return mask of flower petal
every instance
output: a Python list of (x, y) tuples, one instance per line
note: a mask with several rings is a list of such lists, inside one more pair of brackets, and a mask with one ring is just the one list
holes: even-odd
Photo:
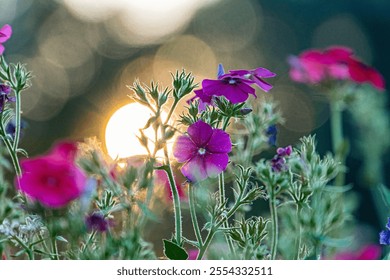
[(260, 78), (256, 76), (254, 76), (254, 81), (256, 82), (256, 86), (257, 84), (263, 91), (267, 92), (272, 89), (273, 86), (270, 84), (266, 82)]
[(251, 71), (252, 72), (257, 76), (263, 78), (268, 78), (275, 77), (276, 75), (276, 74), (265, 68), (260, 67), (258, 68), (257, 68)]
[(209, 154), (205, 155), (204, 159), (204, 163), (207, 174), (207, 177), (215, 177), (219, 174), (225, 170), (228, 164), (229, 158), (227, 154), (223, 153), (224, 154)]
[(173, 154), (175, 158), (176, 158), (178, 162), (185, 162), (189, 160), (195, 156), (197, 152), (197, 147), (191, 139), (187, 136), (178, 136), (173, 146)]
[(197, 122), (193, 124), (189, 127), (187, 132), (191, 139), (199, 149), (203, 147), (207, 144), (209, 140), (212, 135), (212, 127), (208, 124), (202, 121), (197, 121)]
[(185, 164), (182, 166), (181, 170), (183, 174), (189, 181), (194, 182), (200, 181), (206, 179), (208, 176), (205, 168), (204, 159), (202, 156), (196, 156), (190, 160)]
[(206, 150), (211, 153), (228, 153), (232, 150), (232, 146), (229, 134), (224, 131), (220, 129), (213, 129), (213, 134), (210, 139), (206, 147)]
[(0, 30), (0, 43), (4, 43), (5, 42), (11, 37), (12, 33), (12, 29), (10, 25), (7, 24), (3, 26)]

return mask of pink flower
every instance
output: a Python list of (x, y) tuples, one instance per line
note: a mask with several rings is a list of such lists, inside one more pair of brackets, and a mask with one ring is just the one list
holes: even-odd
[(6, 24), (0, 30), (0, 55), (2, 55), (5, 49), (2, 43), (4, 43), (11, 37), (12, 33), (12, 29), (10, 25)]
[(300, 54), (298, 57), (292, 56), (288, 59), (290, 66), (290, 78), (297, 82), (313, 84), (317, 84), (329, 79), (340, 80), (349, 80), (358, 84), (369, 83), (380, 90), (384, 90), (385, 86), (385, 83), (383, 78), (379, 72), (373, 68), (366, 65), (355, 57), (352, 50), (346, 47), (336, 46), (338, 47), (331, 47), (323, 51), (317, 50), (308, 50)]
[(276, 74), (268, 70), (269, 69), (259, 67), (259, 68), (254, 69), (250, 70), (232, 70), (228, 71), (233, 75), (236, 75), (254, 81), (258, 87), (262, 89), (263, 91), (267, 92), (274, 87), (263, 79), (266, 78), (276, 77)]
[(203, 180), (209, 177), (215, 177), (226, 169), (229, 159), (228, 154), (232, 148), (230, 137), (227, 133), (220, 129), (214, 129), (208, 124), (202, 121), (198, 121), (190, 126), (187, 131), (188, 135), (179, 136), (176, 140), (173, 149), (173, 153), (179, 163), (185, 163), (181, 169), (183, 174), (189, 181), (194, 182)]
[(61, 142), (54, 147), (49, 154), (32, 158), (21, 160), (22, 175), (18, 179), (17, 183), (21, 191), (33, 199), (38, 201), (43, 205), (50, 208), (59, 208), (65, 206), (75, 199), (79, 198), (83, 193), (87, 179), (82, 170), (75, 165), (75, 158), (77, 150), (77, 145), (72, 142)]
[(357, 251), (348, 251), (339, 253), (335, 255), (334, 259), (339, 260), (378, 260), (381, 254), (381, 249), (379, 246), (375, 245), (366, 245), (359, 250)]
[[(156, 184), (164, 186), (164, 190), (166, 194), (166, 198), (170, 201), (174, 200), (173, 199), (169, 181), (166, 172), (162, 170), (156, 170), (155, 173), (155, 182)], [(182, 185), (184, 185), (186, 180), (185, 179), (180, 173), (178, 169), (174, 167), (172, 167), (175, 181), (180, 200), (184, 200), (186, 199), (186, 195)]]
[(249, 85), (254, 83), (252, 80), (246, 79), (236, 75), (228, 74), (223, 74), (218, 80), (204, 79), (202, 82), (203, 94), (210, 96), (223, 96), (227, 98), (230, 102), (234, 104), (244, 102), (248, 99), (250, 93), (255, 96), (255, 89)]

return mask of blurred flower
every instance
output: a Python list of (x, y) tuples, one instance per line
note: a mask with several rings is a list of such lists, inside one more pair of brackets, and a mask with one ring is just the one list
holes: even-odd
[(203, 93), (210, 96), (223, 96), (227, 98), (231, 102), (234, 104), (244, 102), (248, 99), (250, 93), (255, 96), (255, 89), (249, 86), (254, 83), (252, 80), (246, 79), (239, 76), (234, 75), (230, 74), (224, 74), (217, 80), (205, 79), (202, 81)]
[[(156, 177), (155, 178), (155, 182), (156, 184), (164, 186), (164, 192), (166, 195), (167, 199), (170, 201), (174, 200), (173, 199), (172, 193), (168, 177), (165, 171), (161, 170), (156, 170), (155, 173)], [(182, 200), (186, 199), (186, 195), (184, 190), (183, 189), (183, 184), (184, 186), (186, 180), (183, 176), (178, 170), (178, 169), (172, 166), (173, 175), (174, 175), (175, 182), (179, 196), (180, 199)]]
[(385, 86), (385, 83), (383, 78), (379, 72), (373, 68), (366, 65), (354, 56), (352, 50), (346, 47), (338, 46), (334, 46), (323, 51), (317, 50), (309, 50), (305, 51), (298, 56), (291, 56), (287, 59), (290, 65), (290, 78), (297, 82), (313, 84), (318, 84), (328, 79), (343, 80), (349, 80), (359, 84), (364, 83), (369, 83), (380, 90), (384, 90)]
[(0, 55), (2, 55), (5, 49), (3, 45), (2, 44), (4, 43), (11, 37), (12, 33), (12, 29), (10, 25), (6, 24), (0, 30)]
[(270, 146), (274, 146), (276, 145), (277, 133), (277, 129), (276, 125), (270, 125), (266, 131), (266, 135), (268, 136), (268, 143)]
[(75, 158), (77, 150), (77, 145), (72, 142), (61, 142), (54, 147), (49, 154), (32, 158), (21, 160), (22, 175), (17, 180), (17, 184), (21, 191), (25, 193), (30, 197), (38, 201), (43, 205), (47, 207), (54, 208), (64, 207), (73, 200), (81, 196), (86, 185), (87, 179), (81, 169), (76, 166), (75, 162)]
[(252, 70), (232, 70), (228, 71), (233, 75), (236, 75), (242, 77), (246, 79), (249, 79), (255, 82), (258, 87), (266, 92), (267, 92), (274, 87), (270, 84), (264, 81), (264, 78), (269, 78), (274, 77), (277, 75), (265, 68), (260, 67)]
[(197, 249), (191, 249), (189, 250), (188, 251), (188, 260), (196, 260), (199, 253), (199, 250)]
[(390, 245), (390, 218), (388, 218), (388, 222), (386, 226), (387, 229), (380, 232), (379, 237), (379, 243), (382, 245)]
[(181, 169), (182, 173), (189, 181), (193, 182), (205, 179), (209, 177), (214, 177), (222, 172), (226, 169), (229, 159), (228, 154), (231, 150), (232, 146), (229, 134), (220, 129), (214, 129), (208, 124), (202, 121), (198, 121), (190, 126), (187, 131), (188, 135), (179, 136), (176, 140), (173, 149), (173, 154), (180, 163), (185, 163)]
[(85, 221), (88, 231), (97, 230), (95, 231), (103, 232), (107, 231), (110, 225), (109, 221), (105, 218), (103, 214), (98, 212), (94, 212), (86, 217)]
[[(14, 118), (8, 122), (5, 129), (6, 133), (12, 137), (13, 138), (15, 137), (16, 127), (15, 120)], [(20, 125), (20, 137), (23, 137), (24, 131), (24, 130), (27, 126), (27, 122), (23, 120), (21, 120)]]
[(378, 260), (381, 254), (381, 249), (379, 246), (375, 245), (366, 245), (358, 251), (348, 251), (337, 253), (334, 257), (335, 260)]
[(280, 172), (284, 171), (288, 169), (286, 158), (290, 156), (292, 152), (292, 147), (290, 146), (286, 146), (288, 147), (282, 148), (281, 147), (277, 149), (277, 153), (271, 161), (271, 166), (273, 171), (276, 172)]
[(9, 95), (11, 92), (11, 87), (5, 84), (0, 84), (0, 111), (1, 113), (4, 109), (6, 103), (9, 102), (15, 102), (15, 98), (14, 97), (10, 97)]

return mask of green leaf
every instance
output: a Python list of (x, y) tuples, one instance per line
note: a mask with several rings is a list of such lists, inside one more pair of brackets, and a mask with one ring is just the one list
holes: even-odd
[(69, 242), (62, 236), (56, 236), (56, 240), (67, 243)]
[(188, 254), (185, 250), (185, 249), (173, 242), (165, 239), (163, 239), (164, 245), (164, 253), (166, 257), (172, 260), (187, 260), (188, 258)]

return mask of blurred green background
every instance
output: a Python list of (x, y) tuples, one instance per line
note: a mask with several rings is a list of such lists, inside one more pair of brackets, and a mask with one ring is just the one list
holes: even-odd
[[(273, 71), (279, 75), (270, 82), (275, 86), (271, 94), (279, 103), (286, 121), (280, 128), (278, 144), (282, 146), (296, 143), (301, 136), (316, 132), (318, 136), (319, 148), (323, 153), (330, 149), (327, 102), (324, 98), (289, 80), (287, 56), (314, 47), (322, 48), (332, 45), (343, 45), (351, 47), (362, 60), (378, 69), (388, 81), (390, 74), (389, 36), (390, 24), (390, 3), (386, 0), (359, 1), (353, 0), (328, 1), (320, 0), (97, 0), (0, 0), (0, 26), (7, 23), (13, 26), (14, 34), (6, 46), (5, 56), (9, 62), (22, 61), (33, 73), (32, 87), (23, 94), (23, 117), (28, 123), (21, 146), (33, 155), (46, 151), (55, 140), (66, 138), (81, 140), (95, 135), (103, 142), (105, 125), (114, 111), (129, 102), (127, 85), (132, 84), (136, 78), (148, 83), (152, 79), (166, 85), (170, 84), (170, 73), (183, 68), (193, 72), (198, 82), (206, 77), (215, 77), (218, 63), (223, 63), (226, 69), (253, 68), (261, 66)], [(371, 202), (355, 175), (361, 163), (352, 153), (347, 162), (351, 168), (348, 178), (361, 193), (359, 217), (362, 221), (374, 225), (379, 228), (384, 226), (376, 218)], [(385, 160), (385, 169), (389, 170), (389, 160)]]

